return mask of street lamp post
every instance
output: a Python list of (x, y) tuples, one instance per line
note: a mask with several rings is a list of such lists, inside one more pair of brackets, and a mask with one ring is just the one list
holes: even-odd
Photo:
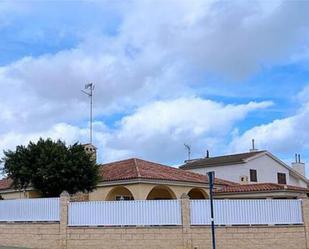
[(209, 181), (210, 200), (211, 216), (211, 221), (212, 239), (212, 248), (215, 249), (216, 249), (215, 231), (214, 216), (213, 196), (213, 188), (214, 186), (215, 172), (213, 171), (207, 173)]

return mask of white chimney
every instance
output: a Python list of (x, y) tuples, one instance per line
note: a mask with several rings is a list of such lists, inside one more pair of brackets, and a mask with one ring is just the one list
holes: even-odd
[(292, 167), (295, 171), (304, 176), (305, 176), (305, 163), (301, 162), (300, 158), (300, 154), (295, 154), (295, 162), (292, 163)]
[(91, 159), (95, 161), (96, 163), (97, 155), (97, 148), (93, 145), (89, 143), (88, 144), (84, 144), (82, 145), (84, 148), (85, 152), (91, 156)]

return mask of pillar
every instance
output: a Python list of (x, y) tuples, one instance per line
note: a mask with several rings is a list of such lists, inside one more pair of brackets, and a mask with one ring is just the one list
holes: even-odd
[(182, 227), (183, 241), (183, 245), (184, 249), (191, 249), (192, 247), (191, 231), (190, 214), (190, 202), (189, 197), (187, 194), (183, 193), (181, 197), (181, 201)]
[(60, 198), (60, 243), (60, 249), (66, 249), (67, 247), (67, 234), (68, 216), (68, 205), (70, 200), (70, 196), (68, 192), (65, 191), (61, 193)]
[(305, 231), (306, 243), (306, 248), (309, 249), (309, 200), (306, 194), (303, 195), (298, 198), (301, 199), (302, 199), (302, 207), (303, 219)]

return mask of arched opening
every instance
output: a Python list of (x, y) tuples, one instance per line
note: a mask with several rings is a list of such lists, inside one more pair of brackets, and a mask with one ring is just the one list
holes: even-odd
[(176, 195), (175, 194), (169, 187), (165, 186), (156, 186), (150, 191), (146, 199), (149, 200), (165, 200), (176, 199)]
[(190, 199), (208, 199), (208, 194), (203, 190), (199, 188), (195, 188), (191, 189), (188, 193), (188, 197), (189, 195)]
[(110, 191), (107, 196), (106, 199), (106, 201), (113, 201), (130, 200), (134, 200), (134, 196), (133, 195), (130, 191), (130, 190), (124, 187), (120, 186), (118, 187), (116, 187), (111, 190)]

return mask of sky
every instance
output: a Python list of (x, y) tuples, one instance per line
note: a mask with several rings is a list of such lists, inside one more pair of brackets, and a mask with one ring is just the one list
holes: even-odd
[(98, 148), (98, 162), (107, 162), (134, 157), (172, 165), (180, 165), (188, 157), (183, 143), (191, 145), (192, 158), (204, 157), (208, 149), (211, 156), (249, 151), (253, 137), (258, 149), (268, 150), (286, 162), (291, 164), (295, 153), (302, 154), (302, 161), (309, 161), (309, 1), (253, 0), (249, 1), (181, 0), (111, 1), (29, 1), (0, 0), (0, 151), (14, 149), (17, 145), (35, 141), (40, 137), (65, 140), (69, 145), (76, 142), (85, 143), (89, 142), (89, 98), (80, 92), (86, 83), (95, 83), (94, 102), (94, 143)]

